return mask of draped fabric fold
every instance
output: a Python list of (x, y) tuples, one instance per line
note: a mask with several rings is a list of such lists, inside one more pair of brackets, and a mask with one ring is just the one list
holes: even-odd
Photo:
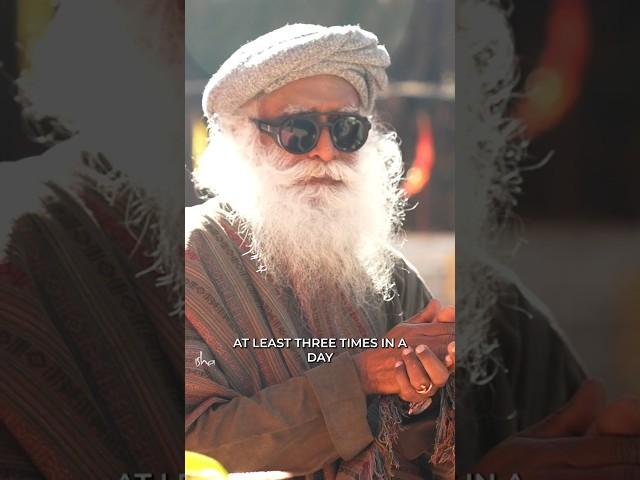
[[(142, 224), (125, 220), (136, 190), (121, 178), (116, 189), (106, 163), (100, 168), (83, 153), (83, 163), (78, 162), (72, 190), (51, 182), (39, 210), (23, 214), (14, 222), (4, 255), (0, 261), (0, 375), (0, 478), (119, 478), (125, 473), (145, 472), (177, 476), (182, 468), (180, 424), (182, 418), (181, 385), (182, 316), (169, 314), (180, 301), (172, 293), (174, 285), (158, 286), (159, 277), (167, 273), (153, 270), (157, 238), (143, 233)], [(158, 231), (158, 211), (150, 207), (146, 221)], [(178, 258), (171, 261), (177, 269)], [(114, 195), (105, 196), (108, 188)]]
[[(187, 432), (205, 411), (217, 408), (235, 398), (254, 396), (264, 389), (302, 375), (313, 366), (307, 363), (305, 350), (296, 348), (233, 348), (237, 338), (306, 338), (295, 315), (299, 312), (292, 294), (284, 289), (274, 287), (263, 272), (259, 272), (248, 251), (247, 243), (223, 214), (207, 215), (205, 205), (188, 209), (185, 263), (186, 277), (185, 389), (186, 413), (185, 428)], [(417, 275), (399, 259), (397, 288), (401, 289), (390, 302), (381, 303), (374, 308), (356, 309), (344, 301), (336, 300), (343, 321), (330, 323), (342, 325), (341, 330), (332, 334), (341, 338), (382, 337), (396, 323), (413, 315), (428, 302), (429, 294)], [(338, 479), (388, 478), (394, 461), (392, 447), (399, 433), (401, 420), (396, 401), (389, 397), (381, 397), (374, 421), (380, 425), (376, 440), (351, 459), (338, 461), (336, 474)], [(197, 356), (216, 363), (212, 366), (197, 366)], [(313, 351), (346, 353), (339, 348)]]

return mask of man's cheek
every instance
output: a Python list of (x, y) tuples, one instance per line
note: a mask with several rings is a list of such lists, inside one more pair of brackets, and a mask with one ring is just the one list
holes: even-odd
[[(262, 132), (259, 136), (259, 142), (261, 146), (265, 147), (265, 151), (269, 145), (273, 143), (273, 140), (267, 135), (263, 133)], [(265, 152), (261, 152), (259, 153), (263, 153)]]

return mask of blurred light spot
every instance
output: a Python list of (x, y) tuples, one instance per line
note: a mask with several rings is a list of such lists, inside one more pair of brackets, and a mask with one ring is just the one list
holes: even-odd
[(526, 90), (531, 108), (540, 112), (546, 112), (550, 115), (553, 115), (553, 111), (561, 111), (563, 97), (565, 86), (563, 77), (556, 71), (543, 68), (538, 68), (528, 77)]
[(430, 119), (427, 114), (421, 113), (417, 116), (417, 139), (414, 159), (412, 165), (409, 169), (403, 186), (405, 193), (408, 198), (413, 196), (422, 191), (426, 186), (430, 180), (433, 167), (435, 163), (435, 153), (433, 137)]
[(199, 158), (203, 153), (207, 145), (207, 129), (201, 118), (197, 118), (192, 121), (192, 126), (191, 130), (192, 134), (191, 143), (191, 150), (193, 166), (193, 169), (197, 168)]
[(52, 0), (18, 0), (17, 5), (17, 44), (19, 69), (21, 71), (30, 67), (30, 54), (33, 47), (45, 30), (53, 16), (55, 9)]
[(522, 120), (527, 129), (527, 133), (531, 139), (558, 124), (574, 105), (580, 94), (584, 71), (589, 57), (591, 37), (589, 16), (586, 2), (582, 0), (556, 0), (552, 4), (547, 23), (545, 46), (537, 67), (528, 75), (524, 100), (517, 107), (516, 116)]

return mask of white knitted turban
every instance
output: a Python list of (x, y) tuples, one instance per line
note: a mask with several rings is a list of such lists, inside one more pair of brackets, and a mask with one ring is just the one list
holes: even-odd
[(216, 113), (230, 113), (258, 95), (269, 93), (295, 80), (322, 74), (336, 75), (348, 81), (359, 94), (362, 107), (366, 112), (372, 111), (377, 93), (387, 86), (386, 68), (391, 63), (385, 46), (379, 44), (375, 35), (356, 26), (337, 26), (329, 27), (307, 24), (294, 24), (285, 26), (264, 35), (244, 45), (229, 58), (210, 79), (203, 93), (203, 111), (209, 119)]

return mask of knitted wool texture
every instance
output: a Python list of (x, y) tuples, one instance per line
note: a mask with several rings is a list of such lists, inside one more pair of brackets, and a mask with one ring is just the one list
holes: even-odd
[(329, 27), (307, 24), (292, 24), (280, 28), (264, 35), (244, 45), (229, 58), (210, 79), (204, 90), (202, 104), (205, 115), (210, 119), (216, 114), (232, 112), (260, 94), (267, 94), (295, 80), (322, 74), (336, 75), (349, 82), (359, 94), (363, 110), (368, 113), (372, 111), (377, 94), (387, 86), (386, 70), (390, 63), (388, 52), (375, 35), (356, 26), (337, 26)]

